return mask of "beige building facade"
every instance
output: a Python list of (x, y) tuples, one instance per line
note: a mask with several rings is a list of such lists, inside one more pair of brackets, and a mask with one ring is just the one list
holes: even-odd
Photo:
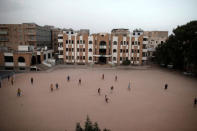
[(65, 63), (74, 64), (97, 64), (95, 63), (107, 64), (118, 65), (123, 64), (124, 61), (130, 61), (131, 63), (132, 64), (137, 65), (141, 65), (146, 63), (147, 59), (147, 50), (146, 45), (148, 44), (148, 40), (147, 36), (144, 36), (144, 32), (140, 30), (135, 30), (131, 33), (126, 29), (122, 29), (120, 30), (116, 29), (111, 31), (113, 32), (111, 33), (100, 33), (88, 35), (89, 34), (81, 34), (69, 32), (64, 32), (59, 34), (59, 40), (58, 38), (60, 55), (57, 57)]

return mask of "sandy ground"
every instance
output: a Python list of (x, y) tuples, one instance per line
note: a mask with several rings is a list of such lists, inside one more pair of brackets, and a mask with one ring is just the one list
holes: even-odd
[[(197, 80), (194, 78), (190, 78), (177, 73), (155, 68), (156, 69), (144, 70), (122, 70), (93, 68), (85, 69), (76, 69), (67, 68), (63, 69), (57, 69), (51, 72), (33, 73), (27, 73), (17, 74), (14, 86), (6, 79), (2, 81), (2, 88), (0, 88), (0, 131), (71, 131), (75, 130), (76, 122), (79, 122), (83, 125), (87, 115), (88, 115), (92, 121), (97, 121), (101, 128), (107, 128), (113, 131), (193, 131), (197, 131), (197, 106), (194, 108), (193, 101), (194, 97), (197, 97)], [(54, 83), (58, 82), (60, 87), (58, 90), (50, 91), (50, 83), (56, 84)], [(17, 88), (21, 88), (23, 92), (22, 96), (17, 98), (16, 94)], [(106, 103), (104, 98), (105, 94), (109, 96), (110, 102)], [(68, 75), (72, 76), (70, 82), (66, 82), (66, 76)], [(30, 78), (34, 76), (34, 82), (33, 87), (30, 83)], [(169, 86), (168, 90), (164, 90), (164, 84), (167, 82)], [(129, 81), (131, 82), (131, 91), (127, 89)], [(101, 88), (101, 95), (99, 96), (97, 92), (97, 88)], [(78, 79), (82, 78), (82, 84), (78, 86)], [(113, 92), (109, 91), (111, 85), (115, 86)], [(105, 75), (105, 80), (100, 79), (103, 72)], [(115, 75), (118, 75), (118, 80), (116, 83), (114, 80)]]

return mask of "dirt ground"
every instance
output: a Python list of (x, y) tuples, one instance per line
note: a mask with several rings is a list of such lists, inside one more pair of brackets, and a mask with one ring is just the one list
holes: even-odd
[[(106, 128), (110, 129), (113, 131), (197, 131), (197, 107), (194, 106), (194, 97), (197, 97), (197, 79), (184, 76), (176, 72), (159, 69), (158, 68), (146, 70), (112, 69), (97, 68), (79, 69), (66, 68), (62, 69), (57, 69), (51, 72), (27, 73), (16, 74), (13, 87), (7, 79), (2, 80), (2, 88), (0, 88), (0, 131), (74, 131), (77, 121), (84, 125), (87, 114), (93, 122), (97, 121), (101, 129)], [(53, 83), (55, 88), (55, 83), (59, 83), (59, 89), (52, 92), (50, 90), (50, 84)], [(21, 88), (22, 92), (22, 97), (16, 97), (17, 88)], [(105, 103), (105, 95), (109, 96), (109, 103)], [(168, 82), (168, 89), (164, 91), (164, 84)], [(81, 85), (77, 84), (80, 77), (83, 80)], [(131, 91), (128, 90), (128, 83), (131, 82)], [(30, 79), (32, 77), (34, 78), (34, 82), (31, 86)], [(66, 79), (68, 74), (71, 78), (69, 83)], [(98, 88), (101, 88), (101, 96), (97, 92)], [(103, 72), (105, 75), (105, 80), (101, 79)], [(116, 74), (118, 77), (118, 82), (114, 81)], [(112, 85), (114, 86), (114, 91), (109, 91)]]

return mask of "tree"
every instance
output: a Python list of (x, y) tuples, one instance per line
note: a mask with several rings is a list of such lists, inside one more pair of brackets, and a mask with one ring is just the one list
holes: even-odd
[(155, 54), (156, 56), (156, 61), (160, 64), (166, 64), (164, 65), (173, 64), (174, 66), (174, 68), (179, 69), (184, 69), (182, 70), (197, 72), (197, 21), (193, 21), (181, 26), (179, 26), (175, 29), (173, 31), (174, 34), (170, 35), (167, 41), (164, 43), (157, 46)]
[[(99, 127), (97, 122), (96, 121), (93, 125), (92, 123), (88, 116), (87, 116), (85, 124), (85, 128), (83, 129), (80, 125), (80, 123), (77, 123), (76, 126), (76, 131), (101, 131), (101, 129)], [(110, 131), (110, 130), (105, 128), (103, 131)]]

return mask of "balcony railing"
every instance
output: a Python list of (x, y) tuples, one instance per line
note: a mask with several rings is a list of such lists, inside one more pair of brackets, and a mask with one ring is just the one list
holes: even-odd
[(7, 35), (9, 33), (6, 31), (0, 31), (0, 35)]
[(102, 49), (106, 49), (106, 45), (100, 45), (99, 48)]

